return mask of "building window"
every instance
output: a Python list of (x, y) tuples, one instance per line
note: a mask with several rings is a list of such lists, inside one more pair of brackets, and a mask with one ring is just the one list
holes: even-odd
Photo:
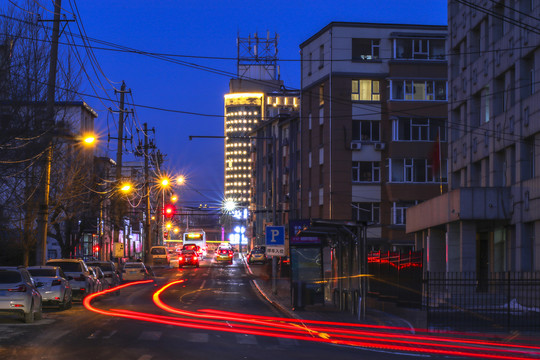
[(523, 180), (532, 179), (535, 175), (535, 144), (534, 137), (530, 137), (525, 139), (522, 145), (522, 176)]
[(352, 38), (352, 60), (370, 60), (379, 59), (380, 41), (379, 39), (368, 39)]
[(394, 202), (392, 205), (392, 216), (391, 223), (395, 225), (405, 225), (406, 223), (406, 211), (408, 207), (415, 205), (414, 203), (404, 202)]
[(379, 82), (378, 80), (352, 80), (351, 100), (356, 101), (380, 101), (380, 97)]
[(322, 68), (324, 65), (324, 45), (320, 45), (319, 50), (319, 68)]
[(380, 121), (360, 120), (352, 120), (352, 140), (371, 141), (380, 141)]
[(394, 39), (395, 53), (395, 59), (409, 59), (432, 60), (445, 60), (445, 40), (441, 39)]
[(393, 141), (436, 141), (438, 135), (440, 141), (447, 141), (447, 133), (444, 119), (414, 118), (401, 118), (394, 119), (392, 125), (392, 137)]
[(308, 76), (312, 74), (312, 65), (313, 59), (313, 55), (310, 51), (309, 55), (308, 68)]
[(358, 182), (369, 182), (371, 183), (380, 181), (380, 167), (379, 162), (363, 161), (352, 161), (352, 181), (357, 183)]
[(389, 159), (389, 176), (390, 182), (397, 183), (425, 183), (440, 182), (447, 183), (447, 159), (441, 159), (440, 167), (435, 175), (433, 168), (433, 161), (428, 159), (422, 159), (406, 158), (404, 159)]
[(431, 80), (427, 81), (421, 80), (391, 80), (391, 100), (423, 101), (447, 101), (447, 82), (440, 80)]
[(324, 84), (321, 84), (319, 87), (319, 106), (323, 106), (325, 101), (324, 94)]
[(366, 202), (367, 203), (360, 202), (352, 203), (352, 219), (356, 221), (362, 221), (371, 222), (375, 224), (380, 224), (380, 203), (376, 203)]

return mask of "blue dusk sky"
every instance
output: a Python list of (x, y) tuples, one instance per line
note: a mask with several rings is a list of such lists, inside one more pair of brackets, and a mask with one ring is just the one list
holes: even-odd
[[(131, 91), (136, 114), (135, 121), (138, 127), (147, 122), (150, 128), (155, 127), (156, 146), (167, 155), (164, 167), (170, 174), (186, 174), (189, 183), (182, 192), (187, 206), (199, 203), (217, 204), (223, 197), (223, 139), (189, 139), (189, 135), (208, 136), (223, 136), (223, 95), (228, 92), (229, 81), (236, 73), (237, 37), (257, 33), (261, 36), (279, 34), (278, 47), (282, 80), (287, 88), (300, 88), (299, 45), (332, 21), (354, 22), (447, 25), (447, 2), (443, 0), (399, 0), (357, 1), (334, 0), (245, 1), (229, 0), (215, 1), (149, 0), (62, 0), (63, 13), (69, 18), (76, 16), (78, 23), (70, 22), (68, 31), (79, 33), (84, 30), (89, 38), (99, 40), (90, 42), (96, 60), (103, 73), (91, 66), (87, 53), (80, 47), (79, 52), (85, 60), (85, 67), (93, 83), (93, 88), (87, 79), (83, 79), (82, 93), (116, 98), (109, 79), (119, 90), (122, 80)], [(114, 102), (88, 97), (83, 97), (98, 113), (97, 126), (107, 143), (107, 135), (116, 136), (117, 115), (108, 114), (107, 108), (114, 107)], [(170, 61), (125, 51), (100, 50), (112, 47), (100, 41), (151, 53), (170, 54)], [(99, 151), (115, 159), (116, 145), (113, 141), (108, 145), (104, 144)], [(128, 130), (135, 132), (135, 127), (128, 122)], [(68, 52), (67, 45), (61, 45), (61, 51)], [(65, 43), (67, 34), (63, 33), (61, 43)]]

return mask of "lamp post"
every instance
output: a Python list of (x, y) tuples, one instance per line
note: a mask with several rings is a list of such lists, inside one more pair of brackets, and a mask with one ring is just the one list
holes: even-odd
[[(51, 139), (46, 149), (45, 169), (43, 189), (38, 211), (37, 230), (36, 265), (45, 265), (47, 258), (47, 238), (49, 214), (49, 200), (51, 176), (51, 171), (53, 159), (53, 143)], [(62, 135), (53, 136), (53, 138), (60, 138), (68, 141), (66, 142), (81, 143), (87, 145), (93, 145), (95, 141), (95, 136), (89, 135), (83, 138), (78, 138), (74, 136)]]

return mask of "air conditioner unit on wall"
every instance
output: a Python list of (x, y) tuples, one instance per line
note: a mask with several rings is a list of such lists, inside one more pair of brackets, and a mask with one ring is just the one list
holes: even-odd
[(360, 150), (362, 146), (363, 145), (359, 142), (351, 142), (350, 147), (351, 150)]
[(385, 149), (385, 143), (375, 143), (374, 145), (374, 149), (380, 151)]

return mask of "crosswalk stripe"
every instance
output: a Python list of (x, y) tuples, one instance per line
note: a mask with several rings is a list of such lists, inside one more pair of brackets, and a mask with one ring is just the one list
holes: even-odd
[(237, 343), (240, 344), (244, 344), (255, 345), (257, 344), (257, 340), (255, 336), (254, 335), (240, 334), (236, 334)]
[(160, 339), (162, 334), (162, 332), (158, 331), (144, 331), (139, 335), (138, 340), (148, 340), (155, 341)]
[(207, 333), (188, 333), (186, 340), (190, 342), (202, 343), (206, 343), (209, 342), (209, 334)]
[(284, 338), (278, 338), (280, 345), (285, 346), (293, 346), (298, 345), (298, 341), (294, 339)]

